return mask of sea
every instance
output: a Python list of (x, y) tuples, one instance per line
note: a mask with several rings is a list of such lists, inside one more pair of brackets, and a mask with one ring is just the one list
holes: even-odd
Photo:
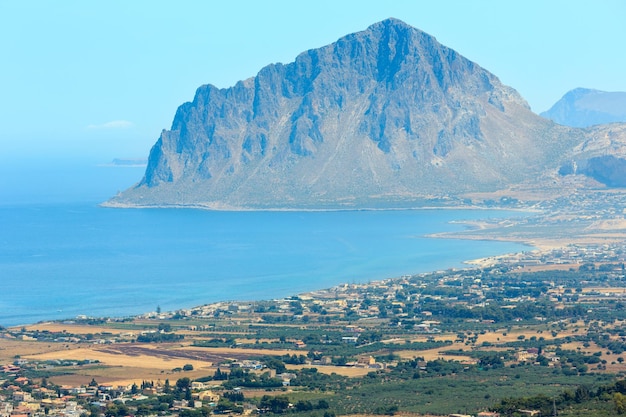
[(458, 221), (523, 216), (529, 214), (505, 211), (432, 209), (380, 211), (271, 212), (234, 212), (191, 209), (116, 209), (99, 207), (100, 202), (141, 179), (144, 168), (101, 165), (85, 165), (63, 173), (64, 182), (60, 185), (49, 175), (28, 187), (4, 184), (0, 201), (0, 326), (16, 326), (48, 320), (70, 320), (78, 316), (101, 317), (125, 317), (159, 310), (170, 311), (221, 301), (275, 299), (346, 283), (360, 283), (443, 269), (468, 267), (463, 261), (506, 253), (531, 250), (528, 246), (506, 242), (427, 238), (428, 234), (459, 230), (464, 227)]

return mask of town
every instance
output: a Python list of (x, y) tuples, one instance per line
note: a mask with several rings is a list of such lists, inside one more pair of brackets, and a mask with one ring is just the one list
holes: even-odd
[(213, 414), (286, 413), (311, 416), (411, 413), (441, 415), (549, 415), (557, 408), (560, 416), (593, 405), (595, 412), (624, 410), (626, 341), (626, 296), (624, 248), (617, 243), (594, 246), (571, 245), (554, 251), (528, 252), (482, 262), (480, 267), (434, 272), (363, 284), (352, 283), (278, 300), (219, 302), (190, 309), (165, 312), (157, 310), (138, 317), (116, 318), (79, 317), (66, 321), (3, 329), (0, 338), (2, 369), (0, 408), (3, 417), (58, 415), (71, 416), (178, 415), (186, 417)]

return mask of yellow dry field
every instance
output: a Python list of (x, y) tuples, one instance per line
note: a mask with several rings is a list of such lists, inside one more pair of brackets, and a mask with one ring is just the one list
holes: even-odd
[(626, 220), (622, 219), (609, 219), (607, 220), (603, 220), (595, 222), (590, 226), (590, 229), (603, 230), (608, 230), (614, 232), (617, 230), (622, 230), (626, 229)]
[(162, 370), (169, 370), (177, 367), (181, 367), (187, 363), (192, 364), (194, 368), (209, 367), (213, 364), (185, 359), (176, 360), (156, 354), (151, 355), (148, 348), (148, 352), (142, 355), (130, 354), (125, 354), (120, 351), (116, 351), (112, 349), (103, 350), (99, 347), (91, 348), (83, 348), (44, 353), (37, 355), (22, 355), (29, 359), (42, 361), (45, 360), (98, 360), (101, 364), (109, 366), (132, 367), (139, 366), (143, 368), (150, 368)]
[(550, 271), (567, 271), (571, 269), (578, 269), (581, 264), (575, 264), (569, 263), (567, 264), (558, 264), (540, 265), (526, 266), (520, 269), (521, 272), (529, 272)]
[[(622, 354), (613, 354), (592, 342), (588, 347), (584, 347), (582, 342), (570, 342), (572, 343), (563, 344), (562, 349), (578, 351), (590, 355), (599, 352), (601, 352), (600, 360), (606, 360), (606, 372), (613, 373), (626, 372), (626, 362), (622, 363), (617, 362), (619, 357), (626, 359), (626, 353)], [(590, 365), (589, 370), (592, 371), (595, 365)]]
[(66, 345), (62, 345), (57, 343), (45, 343), (29, 341), (22, 341), (14, 339), (0, 338), (0, 364), (11, 363), (14, 361), (17, 356), (25, 356), (33, 354), (53, 352), (61, 350), (66, 350)]
[(465, 346), (462, 344), (451, 344), (453, 345), (442, 347), (444, 348), (438, 348), (420, 351), (410, 350), (394, 352), (403, 359), (413, 359), (417, 357), (421, 357), (425, 359), (423, 360), (430, 361), (435, 360), (440, 358), (444, 358), (447, 360), (453, 360), (464, 361), (469, 358), (465, 356), (447, 355), (440, 353), (445, 350), (460, 349)]
[[(140, 384), (142, 380), (151, 380), (178, 379), (184, 375), (191, 378), (210, 375), (215, 371), (211, 362), (191, 359), (186, 357), (167, 356), (167, 351), (155, 349), (149, 346), (138, 346), (143, 349), (142, 353), (126, 352), (121, 345), (86, 347), (78, 345), (67, 349), (37, 353), (22, 354), (22, 357), (33, 360), (73, 360), (80, 361), (87, 360), (98, 361), (98, 364), (75, 367), (71, 368), (73, 375), (67, 375), (49, 378), (52, 382), (63, 385), (86, 384), (94, 378), (100, 383), (105, 383), (115, 385), (130, 385), (134, 382)], [(182, 373), (173, 371), (174, 368), (181, 368), (187, 364), (191, 364), (195, 370)]]
[(142, 381), (164, 382), (168, 378), (173, 385), (177, 379), (184, 377), (188, 377), (192, 379), (202, 377), (214, 373), (203, 370), (196, 370), (189, 372), (174, 372), (170, 371), (162, 372), (152, 368), (130, 367), (94, 368), (86, 367), (82, 369), (73, 369), (74, 374), (50, 377), (49, 380), (56, 384), (64, 386), (76, 386), (87, 385), (93, 378), (100, 384), (109, 384), (115, 386), (130, 386), (133, 384), (141, 385)]
[[(365, 375), (373, 370), (373, 369), (361, 367), (343, 366), (334, 366), (324, 365), (322, 366), (315, 366), (319, 373), (327, 374), (329, 375), (334, 373), (338, 375), (349, 377), (360, 377)], [(310, 368), (310, 365), (286, 365), (287, 369), (295, 370), (305, 368), (305, 367)]]
[(123, 330), (99, 326), (98, 327), (86, 325), (82, 325), (67, 323), (44, 322), (36, 324), (25, 326), (27, 330), (32, 331), (38, 330), (39, 331), (48, 331), (54, 333), (83, 334), (98, 333), (105, 332), (117, 335), (125, 333), (130, 333), (126, 330)]
[(219, 355), (227, 356), (232, 355), (233, 357), (237, 356), (238, 357), (244, 355), (257, 356), (272, 355), (270, 356), (283, 355), (302, 354), (306, 355), (307, 351), (289, 350), (286, 349), (282, 350), (258, 349), (234, 348), (223, 347), (215, 348), (202, 348), (190, 346), (180, 347), (180, 350), (193, 350), (202, 349), (203, 351)]
[[(442, 354), (442, 352), (450, 350), (466, 350), (464, 351), (476, 350), (495, 351), (505, 349), (497, 347), (500, 344), (516, 341), (522, 335), (527, 339), (533, 336), (538, 338), (542, 337), (547, 340), (551, 340), (555, 338), (549, 331), (543, 331), (540, 333), (534, 328), (517, 327), (510, 330), (503, 329), (478, 335), (476, 343), (472, 346), (467, 345), (463, 342), (456, 342), (457, 334), (441, 334), (434, 338), (438, 341), (447, 340), (454, 341), (450, 345), (432, 349), (420, 351), (410, 350), (405, 350), (394, 352), (403, 359), (412, 359), (418, 357), (423, 357), (426, 361), (442, 358), (448, 360), (456, 360), (462, 362), (466, 362), (470, 359), (467, 356)], [(575, 334), (570, 328), (566, 330), (559, 330), (556, 338), (562, 338), (562, 337)], [(424, 336), (411, 341), (425, 341)], [(484, 341), (492, 345), (485, 347), (481, 347)], [(582, 327), (582, 322), (579, 323)]]
[[(71, 367), (72, 374), (49, 378), (52, 382), (63, 385), (88, 384), (93, 377), (100, 383), (116, 385), (130, 385), (134, 383), (140, 384), (144, 380), (154, 381), (167, 379), (174, 380), (183, 377), (195, 378), (211, 375), (215, 372), (217, 364), (227, 360), (240, 360), (252, 356), (293, 354), (302, 352), (290, 350), (273, 350), (222, 348), (201, 348), (179, 343), (163, 344), (125, 344), (97, 345), (46, 343), (0, 339), (0, 357), (3, 363), (12, 362), (17, 354), (26, 359), (41, 361), (51, 360), (98, 361), (96, 364)], [(180, 368), (188, 364), (193, 365), (193, 371), (181, 372), (173, 371), (174, 368)], [(359, 376), (359, 371), (345, 370), (344, 374)], [(340, 372), (336, 367), (330, 367), (329, 372)], [(53, 332), (49, 326), (45, 328)], [(60, 327), (53, 330), (59, 331)]]

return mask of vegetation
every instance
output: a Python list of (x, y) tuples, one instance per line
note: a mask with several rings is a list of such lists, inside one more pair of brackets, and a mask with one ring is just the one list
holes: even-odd
[[(543, 415), (577, 415), (600, 416), (626, 413), (626, 368), (622, 367), (626, 345), (626, 308), (620, 296), (626, 280), (620, 264), (584, 264), (578, 269), (530, 272), (501, 267), (424, 274), (375, 285), (348, 285), (333, 290), (333, 298), (294, 298), (256, 303), (250, 306), (234, 304), (171, 314), (166, 318), (91, 324), (95, 332), (88, 334), (53, 333), (26, 329), (12, 330), (12, 337), (24, 337), (47, 343), (116, 343), (116, 349), (129, 349), (139, 343), (159, 343), (159, 354), (166, 356), (184, 343), (193, 346), (194, 352), (178, 351), (179, 356), (193, 358), (215, 348), (229, 348), (221, 358), (210, 372), (181, 360), (173, 370), (187, 375), (172, 381), (139, 381), (127, 390), (102, 390), (95, 378), (87, 386), (112, 398), (104, 408), (96, 409), (86, 400), (78, 399), (87, 416), (107, 416), (168, 414), (173, 408), (183, 417), (205, 417), (210, 414), (241, 414), (248, 408), (267, 414), (287, 414), (305, 417), (328, 417), (358, 413), (389, 415), (399, 412), (472, 414), (488, 409), (515, 416), (522, 409), (540, 410)], [(72, 394), (53, 382), (57, 375), (79, 372), (84, 375), (104, 366), (96, 361), (62, 360), (23, 364), (20, 357), (13, 358), (20, 372), (4, 374), (0, 394), (9, 395), (11, 385), (42, 399), (33, 384), (18, 384), (18, 377), (35, 378), (59, 396)], [(126, 340), (110, 331), (116, 328), (135, 331), (138, 335)], [(200, 399), (200, 392), (207, 389), (193, 383), (209, 383), (216, 395)], [(365, 369), (359, 378), (341, 375), (340, 369)]]

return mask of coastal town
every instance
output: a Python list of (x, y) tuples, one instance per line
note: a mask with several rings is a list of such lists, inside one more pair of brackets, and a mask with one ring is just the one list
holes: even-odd
[[(581, 389), (597, 390), (626, 376), (626, 296), (625, 247), (615, 242), (597, 245), (574, 245), (549, 251), (532, 251), (485, 260), (465, 269), (453, 269), (360, 284), (352, 283), (281, 299), (261, 301), (226, 301), (169, 312), (157, 310), (137, 317), (115, 318), (76, 317), (69, 320), (3, 329), (0, 333), (0, 417), (164, 415), (197, 416), (211, 414), (290, 413), (325, 416), (354, 412), (378, 414), (414, 413), (494, 416), (503, 411), (508, 397), (523, 386), (529, 396), (550, 392), (553, 399)], [(433, 383), (452, 378), (458, 384), (475, 372), (507, 382), (482, 399), (473, 398), (460, 410), (444, 400), (426, 401), (427, 394), (390, 405), (370, 393), (370, 401), (347, 399), (346, 392), (357, 392), (374, 382), (405, 387), (407, 375), (414, 384)], [(612, 386), (608, 407), (614, 409), (620, 391)], [(558, 403), (562, 412), (577, 405), (565, 398)], [(426, 384), (410, 388), (430, 392)]]
[[(466, 224), (468, 229), (430, 236), (436, 238), (497, 239), (528, 243), (527, 251), (468, 261), (467, 268), (451, 269), (361, 283), (348, 283), (280, 299), (223, 301), (175, 311), (156, 310), (133, 317), (79, 317), (0, 329), (0, 417), (120, 417), (130, 415), (205, 417), (210, 414), (296, 414), (303, 417), (329, 417), (352, 414), (469, 415), (487, 417), (502, 415), (579, 415), (583, 409), (599, 415), (626, 412), (626, 248), (623, 232), (626, 227), (619, 195), (601, 191), (596, 198), (579, 198), (574, 194), (539, 203), (501, 198), (497, 203), (500, 208), (522, 210), (528, 213), (513, 220), (499, 217)], [(481, 384), (489, 393), (476, 397), (476, 384)]]

